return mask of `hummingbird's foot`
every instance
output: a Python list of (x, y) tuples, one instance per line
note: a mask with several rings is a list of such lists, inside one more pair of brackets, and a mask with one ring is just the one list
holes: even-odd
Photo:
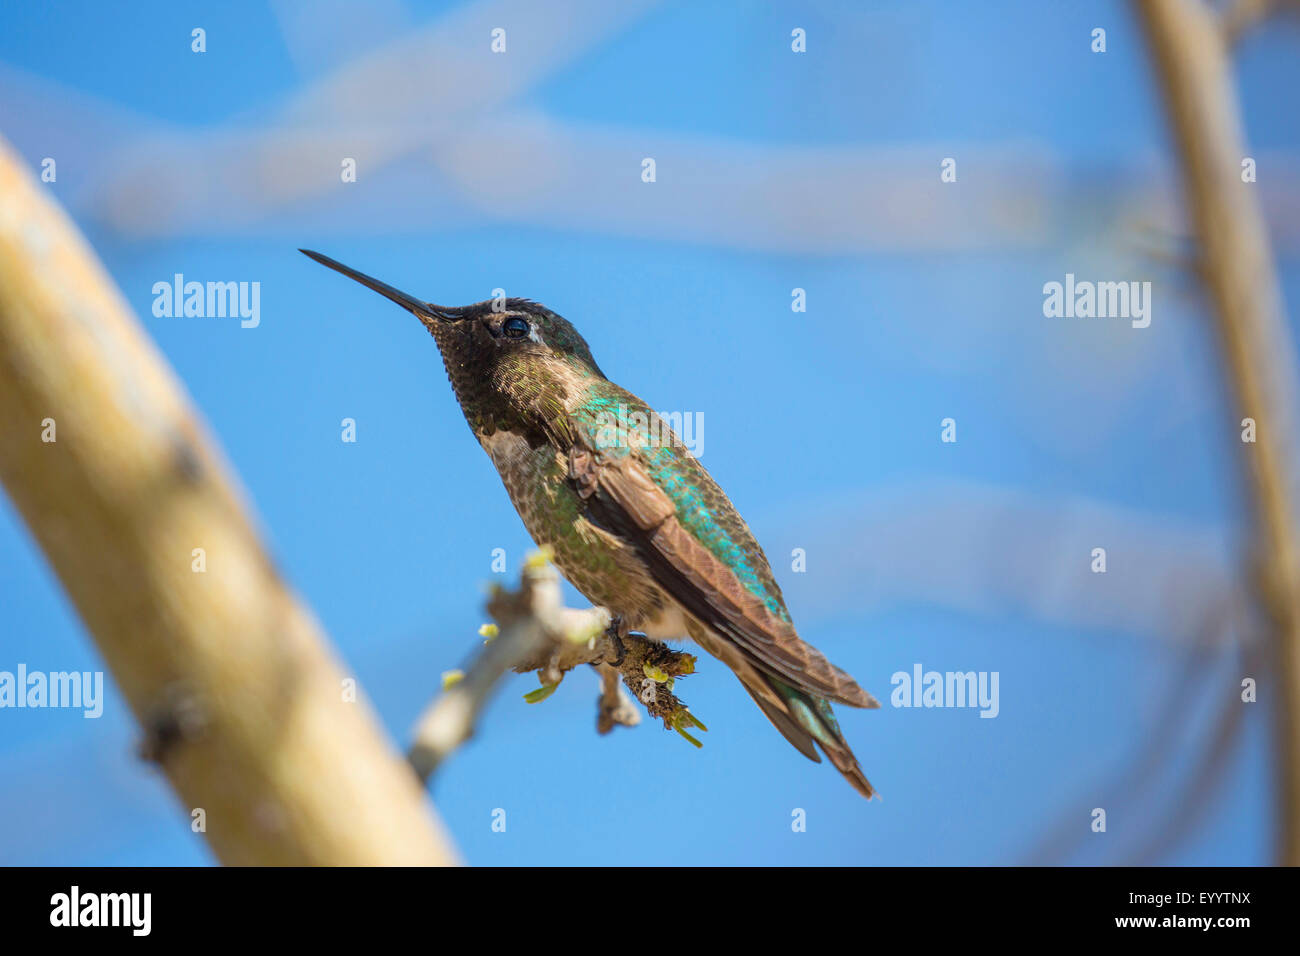
[(623, 636), (633, 633), (627, 630), (623, 616), (618, 615), (612, 617), (606, 632), (606, 636), (615, 649), (617, 656), (614, 661), (606, 661), (615, 668), (620, 668), (625, 660), (627, 651)]

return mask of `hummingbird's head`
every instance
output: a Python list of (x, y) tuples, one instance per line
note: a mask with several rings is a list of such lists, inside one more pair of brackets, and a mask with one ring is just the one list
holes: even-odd
[(447, 307), (424, 302), (320, 254), (304, 249), (302, 253), (380, 293), (414, 314), (432, 334), (440, 350), (453, 388), (472, 427), (480, 432), (506, 428), (530, 430), (557, 416), (585, 391), (593, 378), (604, 378), (584, 339), (566, 319), (537, 303), (521, 298), (492, 299), (462, 307)]

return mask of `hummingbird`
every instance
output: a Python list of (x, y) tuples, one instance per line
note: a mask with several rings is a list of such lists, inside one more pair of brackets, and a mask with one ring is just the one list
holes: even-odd
[(818, 746), (855, 789), (869, 799), (875, 792), (841, 732), (831, 704), (876, 709), (878, 702), (797, 633), (766, 556), (736, 508), (695, 457), (647, 404), (603, 375), (586, 342), (570, 322), (544, 306), (523, 298), (500, 298), (455, 308), (420, 300), (319, 253), (302, 249), (303, 254), (380, 294), (415, 315), (432, 334), (468, 424), (497, 469), (512, 502), (537, 545), (548, 547), (559, 570), (586, 598), (646, 637), (660, 641), (690, 639), (731, 669), (771, 723), (804, 756), (821, 763)]

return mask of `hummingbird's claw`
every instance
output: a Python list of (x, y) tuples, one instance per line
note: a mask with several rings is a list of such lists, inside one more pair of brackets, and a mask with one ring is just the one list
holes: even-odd
[(606, 635), (618, 654), (616, 660), (609, 662), (615, 668), (621, 667), (626, 656), (626, 647), (622, 639), (622, 635), (629, 632), (625, 631), (625, 624), (622, 616), (613, 616), (606, 631)]

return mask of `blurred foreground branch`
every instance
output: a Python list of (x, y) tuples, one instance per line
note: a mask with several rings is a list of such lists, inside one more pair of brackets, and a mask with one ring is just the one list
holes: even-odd
[(285, 586), (258, 540), (224, 463), (175, 378), (74, 226), (0, 140), (0, 478), (74, 603), (144, 731), (143, 754), (158, 762), (221, 862), (232, 864), (443, 864), (456, 862), (453, 848), (365, 702), (348, 702), (343, 673), (312, 616)]
[(672, 692), (674, 678), (693, 673), (695, 658), (635, 633), (629, 633), (602, 608), (571, 609), (563, 606), (558, 574), (543, 553), (527, 559), (519, 590), (496, 589), (486, 607), (496, 624), (495, 632), (461, 677), (428, 707), (417, 723), (408, 758), (421, 780), (427, 780), (450, 754), (472, 736), (475, 723), (499, 680), (509, 671), (520, 673), (536, 670), (542, 687), (526, 696), (531, 704), (545, 700), (568, 672), (586, 663), (600, 672), (602, 683), (598, 701), (597, 730), (604, 735), (617, 725), (632, 726), (639, 722), (639, 712), (619, 685), (619, 676), (652, 715), (696, 744), (688, 730), (704, 727)]
[(1200, 0), (1138, 0), (1138, 9), (1154, 57), (1183, 168), (1186, 199), (1202, 252), (1201, 273), (1212, 299), (1229, 381), (1240, 417), (1255, 419), (1258, 441), (1241, 445), (1254, 510), (1255, 544), (1253, 572), (1262, 603), (1272, 625), (1278, 699), (1275, 704), (1280, 863), (1300, 865), (1300, 557), (1296, 545), (1291, 406), (1295, 393), (1293, 350), (1282, 319), (1279, 292), (1255, 184), (1242, 181), (1242, 163), (1246, 157), (1224, 37), (1211, 10)]

